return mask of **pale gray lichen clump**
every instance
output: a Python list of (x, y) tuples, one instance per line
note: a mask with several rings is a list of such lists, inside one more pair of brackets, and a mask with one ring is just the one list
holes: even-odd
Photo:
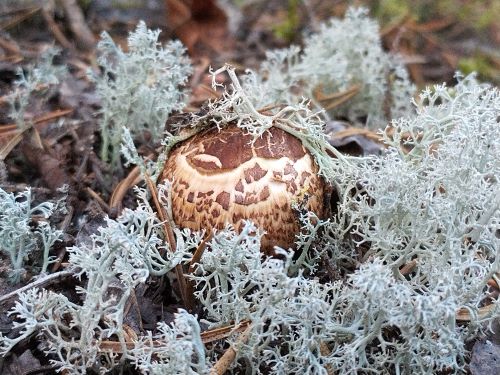
[(147, 336), (141, 338), (135, 343), (135, 347), (130, 351), (127, 357), (134, 364), (141, 373), (154, 375), (175, 374), (197, 375), (208, 374), (210, 366), (206, 362), (204, 346), (200, 334), (201, 329), (195, 316), (190, 314), (184, 310), (180, 309), (176, 315), (171, 327), (164, 322), (159, 322), (157, 326), (157, 333), (153, 334), (149, 331)]
[[(66, 67), (54, 64), (54, 60), (60, 51), (54, 47), (49, 47), (42, 52), (37, 63), (32, 66), (28, 66), (25, 70), (18, 68), (16, 72), (17, 79), (14, 83), (14, 91), (4, 97), (9, 104), (9, 117), (14, 120), (18, 129), (24, 131), (33, 125), (31, 117), (29, 113), (32, 96), (44, 94), (47, 96), (39, 100), (46, 101), (51, 88), (59, 84), (65, 78), (67, 71)], [(0, 155), (0, 160), (4, 160), (13, 147), (2, 147), (2, 152)]]
[[(252, 321), (248, 340), (239, 352), (257, 372), (289, 373), (306, 369), (311, 373), (326, 373), (328, 369), (344, 374), (367, 370), (385, 373), (433, 373), (446, 370), (461, 371), (467, 362), (466, 342), (482, 333), (499, 316), (500, 304), (489, 298), (488, 279), (498, 280), (500, 239), (498, 235), (500, 218), (499, 206), (500, 136), (498, 125), (500, 102), (498, 89), (479, 84), (470, 75), (450, 89), (440, 85), (425, 91), (421, 96), (416, 115), (393, 122), (393, 137), (387, 137), (388, 150), (382, 157), (352, 158), (335, 178), (340, 187), (338, 213), (328, 222), (323, 222), (323, 237), (313, 245), (316, 251), (328, 253), (340, 269), (348, 262), (355, 265), (360, 255), (364, 255), (361, 266), (343, 282), (321, 284), (293, 267), (290, 254), (284, 261), (269, 258), (261, 262), (256, 239), (244, 234), (256, 231), (250, 226), (240, 234), (221, 234), (215, 238), (212, 252), (204, 254), (194, 278), (198, 285), (198, 297), (205, 307), (210, 323)], [(366, 253), (353, 256), (353, 249), (366, 242)], [(309, 245), (306, 234), (298, 239), (299, 250)], [(468, 311), (468, 323), (460, 323), (458, 311)], [(415, 261), (413, 269), (403, 275), (400, 268)], [(305, 233), (311, 233), (310, 224)]]
[(449, 252), (451, 257), (466, 253), (478, 255), (476, 261), (488, 261), (495, 257), (499, 245), (498, 228), (500, 198), (499, 188), (500, 166), (500, 130), (498, 121), (500, 102), (498, 89), (477, 82), (473, 75), (464, 78), (458, 77), (459, 81), (455, 87), (449, 88), (444, 85), (426, 89), (419, 97), (417, 115), (393, 121), (390, 131), (391, 135), (385, 134), (385, 140), (389, 148), (382, 157), (361, 158), (356, 169), (346, 169), (343, 178), (345, 190), (357, 187), (358, 193), (351, 197), (346, 197), (340, 206), (343, 217), (350, 220), (343, 225), (371, 244), (369, 256), (379, 256), (388, 261), (397, 257), (399, 266), (417, 256), (423, 262), (423, 257), (431, 262)]
[[(34, 252), (39, 251), (42, 253), (41, 273), (45, 273), (50, 262), (54, 261), (49, 256), (49, 250), (57, 241), (61, 240), (63, 234), (61, 230), (54, 229), (48, 221), (61, 204), (61, 202), (43, 202), (39, 204), (33, 204), (33, 197), (30, 187), (23, 192), (16, 194), (7, 192), (0, 187), (0, 251), (9, 257), (10, 263), (9, 278), (12, 283), (17, 283), (26, 272), (26, 264), (28, 257), (33, 255)], [(32, 218), (37, 215), (39, 218), (36, 224)]]
[[(243, 86), (258, 107), (276, 103), (294, 103), (300, 101), (300, 97), (307, 97), (319, 109), (327, 107), (323, 116), (327, 119), (331, 117), (347, 117), (350, 121), (360, 123), (374, 129), (383, 128), (390, 120), (410, 113), (411, 108), (409, 100), (415, 92), (401, 59), (383, 51), (377, 22), (368, 17), (368, 10), (364, 8), (350, 8), (343, 20), (333, 19), (327, 23), (321, 24), (319, 32), (305, 38), (303, 50), (296, 46), (268, 52), (267, 57), (257, 72), (249, 71), (244, 80)], [(319, 103), (316, 92), (320, 92), (326, 95), (343, 92), (355, 86), (359, 87), (358, 93), (344, 104), (328, 111), (327, 103)]]
[[(365, 281), (373, 284), (369, 295), (394, 289), (394, 297), (382, 293), (379, 298), (388, 305), (407, 299), (399, 312), (390, 312), (391, 319), (408, 341), (405, 363), (414, 370), (431, 372), (449, 367), (457, 370), (464, 365), (465, 343), (480, 331), (483, 323), (490, 323), (500, 316), (498, 300), (489, 301), (487, 281), (492, 278), (499, 282), (500, 262), (498, 251), (500, 244), (500, 130), (498, 121), (500, 113), (500, 94), (497, 88), (478, 83), (473, 76), (459, 77), (457, 86), (450, 88), (442, 85), (426, 89), (419, 97), (416, 115), (392, 122), (391, 137), (386, 134), (387, 152), (381, 157), (361, 158), (356, 169), (346, 169), (340, 181), (344, 181), (343, 191), (356, 193), (344, 195), (339, 204), (337, 236), (351, 232), (357, 244), (366, 244), (369, 248), (363, 260), (379, 259), (383, 268), (388, 268), (390, 277), (378, 287), (375, 282), (379, 273), (367, 269)], [(453, 315), (460, 309), (465, 309), (472, 315), (469, 324), (459, 324)], [(400, 272), (400, 267), (411, 262), (416, 262), (413, 271), (404, 277)], [(484, 302), (492, 303), (492, 310), (486, 313), (480, 309)], [(353, 278), (353, 286), (360, 286), (360, 280)]]
[[(35, 333), (42, 337), (43, 349), (60, 371), (67, 370), (74, 374), (86, 374), (88, 369), (104, 372), (117, 366), (127, 358), (148, 373), (157, 367), (170, 373), (189, 373), (189, 367), (204, 369), (203, 355), (195, 363), (190, 354), (203, 352), (196, 320), (185, 313), (179, 313), (171, 329), (160, 323), (157, 335), (150, 334), (136, 340), (135, 349), (128, 349), (125, 343), (126, 335), (123, 325), (126, 304), (135, 287), (144, 282), (151, 276), (162, 276), (179, 264), (188, 260), (202, 238), (200, 234), (192, 234), (186, 230), (182, 231), (175, 229), (179, 248), (172, 252), (162, 239), (161, 224), (144, 198), (144, 192), (138, 192), (142, 200), (136, 210), (125, 209), (122, 215), (116, 220), (107, 218), (105, 224), (87, 241), (69, 248), (71, 268), (79, 279), (85, 277), (87, 286), (76, 288), (83, 302), (79, 304), (58, 293), (34, 289), (22, 293), (11, 312), (23, 321), (13, 324), (20, 332), (16, 338), (9, 338), (0, 334), (0, 353), (4, 355), (25, 338)], [(182, 352), (172, 351), (164, 354), (165, 347), (152, 347), (151, 338), (160, 339), (165, 337), (171, 340), (164, 345), (177, 348), (182, 345), (186, 350)], [(114, 353), (101, 349), (102, 343), (113, 338), (118, 340), (122, 354)], [(145, 364), (146, 356), (155, 357), (154, 362)], [(170, 342), (177, 337), (178, 343)], [(158, 358), (155, 351), (160, 351)]]
[(128, 51), (124, 52), (111, 38), (107, 33), (103, 32), (97, 47), (99, 52), (98, 63), (104, 71), (101, 75), (89, 74), (96, 84), (96, 91), (100, 98), (102, 107), (100, 120), (102, 141), (101, 152), (102, 159), (111, 162), (114, 167), (119, 168), (120, 147), (124, 128), (128, 128), (134, 138), (142, 137), (147, 130), (153, 139), (161, 139), (165, 121), (172, 112), (183, 108), (187, 99), (186, 91), (182, 89), (191, 73), (190, 59), (185, 55), (185, 49), (179, 41), (172, 41), (163, 46), (158, 41), (160, 30), (149, 30), (144, 22), (140, 22), (134, 32), (130, 33), (128, 40)]

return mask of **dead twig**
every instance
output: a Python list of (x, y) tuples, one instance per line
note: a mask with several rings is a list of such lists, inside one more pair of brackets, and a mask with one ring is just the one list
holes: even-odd
[(58, 273), (49, 274), (40, 278), (33, 282), (0, 297), (0, 304), (2, 304), (17, 296), (19, 293), (24, 292), (30, 289), (44, 287), (53, 283), (58, 280), (63, 279), (72, 275), (73, 275), (73, 272), (68, 270), (57, 272)]
[(405, 12), (399, 17), (394, 21), (390, 23), (381, 29), (380, 33), (381, 39), (385, 38), (388, 35), (399, 29), (403, 28), (411, 19), (411, 15), (407, 12)]
[(417, 260), (415, 259), (412, 260), (404, 265), (400, 270), (400, 273), (405, 276), (406, 275), (413, 271), (417, 264)]
[(118, 215), (122, 209), (122, 202), (127, 192), (131, 187), (136, 185), (143, 180), (142, 176), (140, 172), (140, 168), (136, 165), (129, 173), (126, 178), (120, 181), (115, 188), (112, 193), (109, 203), (110, 210)]
[[(189, 266), (188, 271), (188, 275), (192, 274), (196, 270), (196, 265), (200, 260), (207, 246), (207, 243), (213, 238), (213, 233), (208, 234), (199, 245), (194, 253)], [(186, 306), (190, 312), (194, 307), (194, 301), (192, 297), (194, 293), (194, 282), (188, 279), (186, 285), (186, 289), (187, 287), (186, 293), (188, 297), (189, 306)]]
[[(460, 308), (456, 313), (456, 321), (468, 321), (472, 320), (472, 315), (469, 309), (465, 308)], [(478, 308), (477, 317), (481, 319), (489, 315), (493, 312), (495, 308), (495, 304), (491, 304)], [(488, 286), (500, 289), (500, 279), (498, 273), (496, 273), (487, 282)]]
[[(37, 127), (38, 126), (43, 125), (51, 121), (60, 117), (63, 117), (73, 112), (73, 109), (59, 109), (41, 115), (37, 117), (33, 120), (33, 126)], [(0, 132), (4, 133), (3, 132), (11, 130), (17, 129), (17, 124), (5, 124), (0, 126)], [(0, 96), (0, 100), (2, 99)]]
[(335, 139), (340, 139), (352, 136), (356, 136), (360, 135), (378, 143), (383, 144), (383, 140), (381, 135), (375, 132), (368, 129), (349, 127), (349, 128), (333, 133), (332, 136)]
[(1, 48), (10, 53), (14, 55), (21, 55), (21, 50), (18, 45), (18, 44), (11, 40), (6, 39), (0, 36), (0, 48)]
[(418, 23), (414, 20), (412, 20), (405, 25), (408, 29), (419, 32), (434, 32), (439, 31), (448, 27), (455, 23), (456, 19), (453, 17), (449, 16), (438, 19), (433, 20), (423, 23)]
[(85, 21), (83, 13), (81, 9), (76, 0), (59, 0), (63, 9), (70, 28), (77, 43), (77, 45), (80, 49), (88, 51), (92, 51), (94, 49), (96, 42), (94, 36)]
[(56, 110), (38, 117), (32, 122), (32, 124), (23, 129), (19, 129), (16, 124), (9, 124), (0, 126), (0, 160), (4, 160), (12, 150), (23, 138), (25, 133), (31, 130), (34, 130), (37, 143), (41, 147), (41, 142), (38, 131), (39, 126), (43, 125), (59, 117), (65, 116), (73, 111), (72, 109), (67, 109), (65, 110)]
[(12, 56), (8, 56), (0, 57), (0, 62), (7, 62), (11, 64), (17, 64), (23, 61), (24, 59), (24, 57), (19, 55), (10, 55)]
[[(9, 136), (7, 141), (3, 141), (3, 139), (0, 143), (1, 144), (0, 151), (0, 161), (4, 161), (8, 155), (21, 140), (22, 140), (23, 136), (23, 132), (18, 132)], [(0, 139), (5, 137), (6, 136), (2, 136)]]
[(325, 94), (323, 91), (323, 85), (318, 85), (313, 91), (313, 95), (315, 99), (321, 103), (322, 107), (326, 110), (330, 110), (340, 106), (358, 94), (361, 89), (361, 85), (356, 84), (343, 91), (330, 94)]
[(50, 2), (49, 2), (43, 6), (42, 11), (42, 15), (49, 29), (53, 35), (56, 41), (63, 47), (67, 49), (72, 49), (72, 44), (65, 36), (55, 21), (52, 14), (53, 12), (52, 6)]
[[(232, 325), (211, 330), (207, 331), (201, 333), (201, 339), (204, 344), (223, 339), (235, 333), (242, 332), (248, 329), (250, 325), (250, 321), (246, 320), (236, 325)], [(122, 347), (120, 342), (114, 341), (102, 341), (99, 347), (100, 351), (105, 352), (110, 352), (114, 353), (119, 354), (123, 352)], [(133, 349), (136, 344), (132, 341), (125, 341), (125, 348), (128, 350)], [(164, 343), (154, 339), (153, 344), (154, 347), (160, 347), (164, 345)]]
[(194, 272), (195, 268), (195, 264), (199, 262), (206, 248), (208, 242), (212, 239), (213, 235), (213, 233), (211, 233), (205, 237), (196, 250), (192, 258), (189, 267), (189, 271), (187, 272), (191, 273)]
[(2, 24), (0, 24), (0, 30), (7, 30), (15, 26), (25, 20), (28, 19), (38, 12), (42, 8), (38, 6), (35, 7), (26, 8), (23, 10), (18, 11), (22, 14), (15, 16), (14, 16), (9, 20)]
[(100, 195), (90, 188), (91, 187), (86, 187), (85, 191), (98, 203), (105, 212), (109, 214), (111, 208), (110, 207), (100, 196)]
[(242, 320), (239, 324), (235, 325), (231, 325), (217, 328), (202, 332), (201, 335), (202, 342), (205, 344), (209, 343), (226, 338), (235, 333), (245, 331), (251, 322), (248, 320)]
[[(174, 233), (168, 216), (158, 198), (157, 188), (149, 176), (145, 174), (144, 178), (152, 196), (152, 199), (163, 226), (171, 252), (176, 252), (176, 243)], [(175, 268), (176, 275), (179, 283), (179, 288), (182, 301), (187, 308), (194, 306), (193, 296), (187, 294), (187, 283), (182, 266), (182, 264), (178, 264)]]
[(248, 339), (250, 337), (251, 325), (249, 325), (245, 330), (238, 338), (237, 342), (230, 347), (219, 359), (214, 365), (210, 371), (210, 375), (221, 375), (225, 373), (233, 362), (237, 354), (241, 347)]
[[(456, 313), (455, 316), (457, 321), (471, 321), (472, 319), (472, 315), (469, 309), (464, 308), (460, 308)], [(495, 305), (493, 304), (489, 304), (491, 305), (484, 306), (479, 308), (478, 310), (477, 317), (481, 319), (482, 319), (489, 315), (494, 311)]]

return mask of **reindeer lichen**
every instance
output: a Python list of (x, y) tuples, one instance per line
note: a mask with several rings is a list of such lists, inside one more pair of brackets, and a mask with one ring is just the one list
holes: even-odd
[(190, 59), (185, 55), (185, 49), (179, 41), (173, 41), (162, 46), (158, 41), (160, 30), (153, 31), (147, 28), (144, 22), (140, 22), (134, 32), (130, 33), (128, 40), (128, 51), (124, 52), (111, 38), (107, 33), (103, 32), (97, 47), (99, 52), (98, 62), (103, 71), (101, 75), (89, 73), (96, 84), (96, 91), (101, 99), (102, 106), (100, 122), (102, 142), (101, 156), (104, 161), (110, 161), (114, 167), (119, 168), (120, 147), (124, 128), (129, 129), (133, 137), (143, 139), (146, 131), (154, 139), (161, 140), (166, 119), (174, 111), (183, 109), (186, 98), (186, 91), (182, 89), (191, 73)]
[[(258, 107), (274, 104), (300, 102), (302, 96), (310, 99), (317, 108), (327, 110), (322, 114), (325, 119), (332, 117), (346, 117), (351, 121), (363, 124), (373, 129), (382, 128), (392, 119), (408, 114), (411, 109), (408, 101), (415, 92), (400, 58), (383, 51), (377, 22), (369, 18), (367, 8), (349, 8), (343, 20), (333, 19), (327, 23), (321, 24), (319, 32), (305, 37), (303, 50), (296, 46), (268, 52), (267, 57), (257, 72), (249, 71), (242, 85)], [(356, 94), (344, 104), (329, 108), (330, 101), (322, 99), (333, 94), (345, 92), (352, 89)]]

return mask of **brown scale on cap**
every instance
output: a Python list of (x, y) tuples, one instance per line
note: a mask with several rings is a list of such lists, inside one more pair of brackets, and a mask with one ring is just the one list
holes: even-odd
[(221, 229), (228, 223), (233, 224), (237, 230), (242, 227), (242, 220), (248, 219), (267, 232), (262, 240), (262, 250), (269, 254), (273, 254), (273, 246), (279, 246), (286, 249), (294, 246), (295, 236), (300, 228), (296, 214), (291, 207), (293, 202), (301, 200), (305, 192), (309, 196), (304, 208), (314, 211), (319, 217), (323, 216), (323, 199), (325, 188), (324, 182), (318, 175), (318, 168), (311, 155), (297, 138), (282, 130), (274, 127), (267, 131), (252, 144), (252, 136), (246, 135), (234, 124), (220, 130), (216, 128), (203, 131), (177, 146), (171, 153), (165, 165), (161, 178), (172, 181), (172, 203), (173, 219), (177, 225), (195, 230), (216, 228)]

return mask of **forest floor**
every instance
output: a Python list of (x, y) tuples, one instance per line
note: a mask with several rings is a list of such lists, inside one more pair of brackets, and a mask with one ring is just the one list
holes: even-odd
[[(30, 185), (36, 202), (54, 201), (65, 197), (67, 210), (51, 218), (52, 224), (64, 232), (63, 240), (56, 243), (52, 251), (59, 260), (48, 268), (50, 272), (63, 271), (67, 264), (66, 248), (75, 244), (78, 238), (94, 232), (105, 216), (116, 217), (123, 207), (135, 207), (135, 201), (130, 182), (135, 172), (132, 167), (115, 172), (99, 158), (100, 138), (97, 118), (100, 102), (87, 71), (99, 72), (96, 57), (96, 47), (101, 31), (107, 31), (118, 44), (125, 48), (127, 35), (143, 19), (150, 29), (161, 28), (161, 41), (179, 38), (187, 48), (193, 64), (193, 73), (188, 84), (190, 92), (188, 110), (197, 111), (206, 100), (215, 98), (217, 94), (211, 89), (208, 70), (229, 63), (242, 73), (247, 68), (257, 68), (268, 50), (301, 43), (303, 34), (317, 31), (320, 23), (332, 17), (342, 17), (351, 1), (225, 1), (218, 5), (211, 1), (200, 2), (199, 9), (191, 8), (182, 0), (149, 1), (117, 0), (79, 1), (84, 18), (75, 17), (75, 2), (61, 1), (65, 6), (55, 5), (51, 2), (27, 1), (3, 1), (0, 5), (0, 187), (8, 192), (22, 192)], [(383, 45), (387, 50), (401, 55), (413, 82), (420, 88), (433, 83), (453, 83), (455, 71), (461, 70), (465, 73), (477, 70), (480, 79), (498, 85), (500, 81), (500, 25), (495, 17), (494, 1), (466, 1), (453, 0), (438, 2), (402, 1), (359, 1), (355, 3), (370, 7), (372, 15), (380, 22)], [(21, 131), (10, 116), (9, 97), (14, 92), (18, 71), (36, 63), (43, 51), (54, 45), (62, 50), (55, 60), (57, 65), (68, 66), (69, 74), (61, 85), (32, 97), (24, 118), (33, 125)], [(53, 373), (53, 369), (31, 339), (15, 349), (15, 355), (0, 361), (0, 373), (9, 375)], [(158, 292), (144, 291), (139, 297), (145, 329), (153, 329), (157, 315), (175, 311), (180, 302), (172, 295), (158, 304)], [(34, 275), (29, 269), (19, 284), (13, 285), (7, 282), (7, 256), (0, 254), (0, 298), (30, 282)], [(14, 301), (10, 299), (0, 306), (0, 332), (9, 333), (12, 320), (5, 314)], [(147, 139), (138, 148), (142, 155), (157, 155), (160, 140)], [(77, 280), (66, 278), (50, 285), (51, 289), (71, 293)], [(69, 186), (66, 193), (59, 191), (62, 185)], [(350, 141), (343, 146), (357, 148)], [(365, 147), (360, 139), (357, 147)]]

